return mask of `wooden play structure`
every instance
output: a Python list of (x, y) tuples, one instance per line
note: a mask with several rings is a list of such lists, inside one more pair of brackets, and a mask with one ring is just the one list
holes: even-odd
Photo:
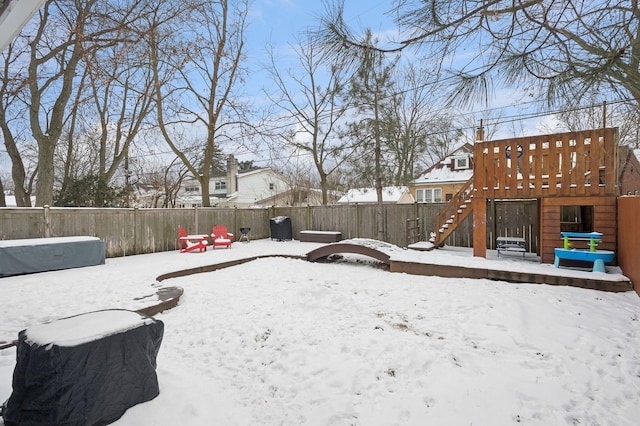
[(600, 244), (600, 249), (614, 251), (616, 247), (616, 202), (618, 194), (618, 169), (617, 128), (604, 128), (592, 130), (491, 141), (477, 141), (474, 147), (474, 175), (436, 216), (436, 231), (432, 241), (436, 247), (441, 246), (457, 226), (473, 212), (473, 256), (486, 257), (487, 241), (487, 231), (486, 222), (488, 201), (498, 199), (538, 199), (540, 227), (538, 236), (541, 262), (554, 264), (555, 256), (554, 249), (562, 246), (561, 232), (601, 232), (604, 236)]

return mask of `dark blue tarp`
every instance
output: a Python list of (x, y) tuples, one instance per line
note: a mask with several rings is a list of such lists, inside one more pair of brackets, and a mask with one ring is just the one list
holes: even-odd
[[(113, 310), (128, 315), (135, 314), (144, 319), (140, 326), (101, 337), (91, 341), (73, 346), (62, 346), (54, 344), (38, 345), (29, 341), (27, 329), (20, 332), (17, 350), (17, 361), (13, 377), (13, 392), (3, 406), (2, 415), (6, 425), (106, 425), (119, 419), (127, 409), (137, 404), (151, 400), (160, 393), (156, 372), (156, 358), (163, 338), (164, 326), (162, 322), (131, 311)], [(83, 314), (90, 315), (105, 311)]]
[(97, 237), (62, 237), (10, 240), (0, 241), (0, 277), (7, 276), (97, 265), (105, 264), (105, 249), (104, 242)]

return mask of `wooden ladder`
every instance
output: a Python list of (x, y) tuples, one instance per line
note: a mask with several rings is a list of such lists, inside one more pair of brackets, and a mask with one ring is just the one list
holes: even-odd
[(473, 176), (464, 185), (440, 211), (435, 218), (435, 225), (436, 232), (431, 234), (429, 241), (437, 248), (442, 246), (449, 235), (451, 235), (458, 225), (463, 222), (472, 211)]
[(420, 239), (420, 221), (418, 217), (414, 219), (406, 219), (406, 243), (407, 247), (414, 243), (418, 242)]

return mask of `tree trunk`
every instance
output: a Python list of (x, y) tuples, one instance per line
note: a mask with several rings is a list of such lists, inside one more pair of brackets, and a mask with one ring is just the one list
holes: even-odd
[(53, 159), (55, 148), (55, 144), (45, 137), (42, 143), (38, 142), (38, 168), (37, 172), (36, 199), (36, 206), (42, 207), (47, 205), (51, 206), (53, 202), (54, 170), (54, 163)]
[(13, 135), (10, 130), (6, 125), (6, 121), (0, 115), (0, 125), (4, 138), (4, 143), (12, 164), (12, 178), (14, 185), (14, 191), (17, 207), (31, 207), (31, 202), (30, 198), (25, 190), (26, 174), (22, 159), (15, 142)]
[(6, 201), (4, 193), (4, 187), (2, 181), (2, 179), (0, 179), (0, 207), (6, 207)]
[(383, 188), (381, 148), (382, 146), (380, 126), (378, 88), (376, 83), (374, 95), (374, 102), (373, 106), (374, 110), (374, 126), (375, 148), (375, 178), (377, 198), (377, 216), (378, 240), (385, 241), (384, 223)]

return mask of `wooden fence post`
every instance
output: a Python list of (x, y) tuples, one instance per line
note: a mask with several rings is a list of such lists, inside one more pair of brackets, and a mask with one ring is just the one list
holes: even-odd
[(50, 207), (49, 205), (45, 205), (43, 208), (44, 216), (44, 234), (45, 238), (49, 238), (51, 236), (51, 232), (50, 228), (51, 224)]
[(232, 233), (236, 234), (239, 236), (235, 239), (238, 240), (236, 239), (241, 237), (240, 236), (238, 233), (239, 228), (238, 221), (238, 210), (237, 206), (234, 206), (234, 227)]
[(360, 220), (359, 214), (360, 216), (359, 208), (359, 204), (357, 203), (355, 204), (356, 212), (356, 216), (355, 214), (356, 220), (355, 226), (356, 230), (356, 238), (360, 238), (360, 230), (359, 226)]
[(139, 215), (139, 208), (135, 206), (134, 211), (134, 219), (133, 223), (134, 227), (133, 234), (133, 253), (136, 254), (140, 254), (141, 250), (139, 250), (137, 243), (137, 234)]

